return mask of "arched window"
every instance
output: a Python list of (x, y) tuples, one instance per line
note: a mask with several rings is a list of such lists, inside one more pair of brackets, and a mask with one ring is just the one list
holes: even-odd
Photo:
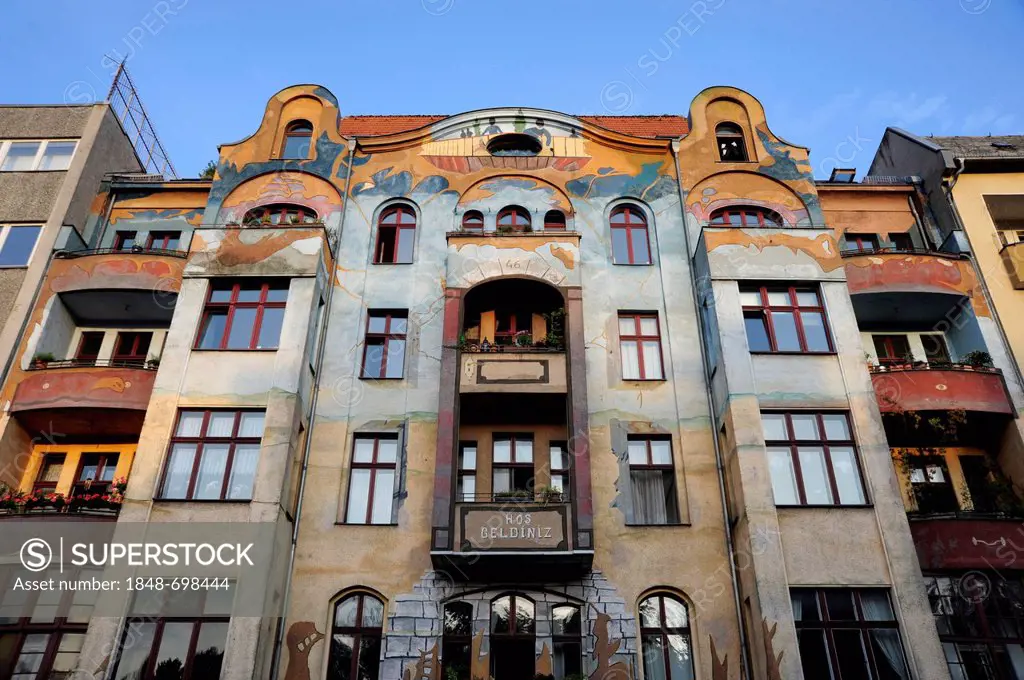
[(729, 122), (722, 122), (716, 128), (716, 138), (721, 161), (727, 162), (745, 162), (749, 160), (745, 146), (743, 131), (737, 124)]
[(491, 604), (491, 634), (490, 638), (491, 672), (492, 676), (531, 678), (535, 673), (535, 605), (531, 600), (520, 594), (511, 593), (495, 598)]
[(444, 608), (443, 619), (442, 655), (445, 677), (449, 678), (453, 673), (459, 680), (470, 680), (472, 639), (473, 604), (466, 602), (459, 601), (446, 604)]
[(470, 210), (465, 213), (462, 220), (462, 231), (479, 232), (483, 232), (484, 220), (482, 213), (476, 210)]
[(639, 607), (643, 664), (645, 677), (669, 680), (691, 680), (695, 677), (693, 665), (689, 621), (686, 605), (673, 596), (666, 594), (655, 594), (641, 601)]
[(497, 230), (499, 233), (520, 232), (527, 232), (532, 231), (530, 215), (525, 209), (517, 206), (511, 206), (503, 209), (499, 212), (497, 220)]
[(715, 210), (710, 217), (709, 224), (715, 226), (754, 227), (780, 228), (784, 226), (784, 221), (778, 213), (764, 208), (753, 206), (731, 206)]
[(319, 222), (318, 214), (308, 207), (292, 204), (273, 204), (256, 207), (250, 210), (244, 215), (243, 224), (247, 226), (255, 226), (263, 224), (276, 225), (301, 224), (310, 224)]
[(646, 265), (651, 264), (648, 235), (647, 221), (643, 212), (636, 205), (625, 205), (617, 208), (611, 213), (610, 221), (612, 240), (612, 256), (614, 264)]
[(305, 120), (296, 120), (288, 124), (285, 131), (281, 155), (281, 159), (309, 159), (313, 130), (312, 124)]
[(400, 263), (412, 263), (416, 223), (416, 217), (412, 208), (406, 205), (399, 205), (387, 209), (382, 212), (379, 220), (374, 262), (379, 264)]
[(368, 593), (354, 593), (340, 600), (335, 606), (330, 640), (328, 680), (360, 680), (364, 678), (378, 678), (378, 673), (384, 613), (384, 605), (379, 599)]
[(566, 216), (561, 210), (549, 210), (544, 217), (544, 229), (552, 231), (565, 231), (567, 227)]
[(572, 605), (559, 605), (552, 607), (553, 670), (555, 678), (563, 679), (582, 675), (582, 631), (581, 612), (579, 607)]

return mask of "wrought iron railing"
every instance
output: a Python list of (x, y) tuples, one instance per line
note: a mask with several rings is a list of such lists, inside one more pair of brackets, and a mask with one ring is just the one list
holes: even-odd
[(491, 493), (457, 494), (456, 503), (502, 504), (516, 505), (521, 504), (535, 505), (540, 504), (563, 504), (569, 502), (569, 491), (555, 491), (518, 491)]
[(933, 362), (894, 360), (869, 366), (870, 373), (885, 373), (899, 371), (951, 371), (978, 372), (994, 374), (1002, 374), (1001, 369), (991, 366), (946, 362)]
[(934, 250), (929, 248), (911, 247), (880, 247), (876, 248), (848, 249), (840, 251), (841, 257), (845, 258), (866, 255), (901, 254), (910, 254), (929, 255), (951, 259), (963, 259), (965, 256), (961, 254)]
[(95, 255), (118, 254), (143, 254), (184, 258), (188, 256), (188, 250), (136, 247), (130, 248), (100, 248), (77, 250), (59, 250), (54, 253), (54, 257), (58, 259), (72, 259)]
[(159, 360), (135, 359), (112, 359), (108, 360), (76, 359), (50, 360), (40, 359), (33, 359), (28, 370), (41, 370), (71, 368), (106, 367), (117, 368), (131, 368), (156, 371), (159, 366)]

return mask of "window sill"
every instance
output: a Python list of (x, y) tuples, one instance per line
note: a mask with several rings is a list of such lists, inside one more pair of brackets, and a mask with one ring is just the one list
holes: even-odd
[(776, 505), (776, 509), (871, 509), (874, 507), (872, 503), (867, 503), (863, 504), (836, 504), (814, 505), (810, 504), (800, 505)]
[(829, 351), (750, 351), (750, 355), (770, 356), (774, 355), (791, 356), (835, 356), (839, 353), (833, 350)]
[(280, 348), (267, 348), (245, 349), (223, 348), (225, 349), (215, 348), (207, 348), (193, 347), (192, 350), (194, 352), (198, 351), (203, 352), (259, 352), (263, 353), (272, 352), (276, 352)]
[(646, 267), (653, 266), (653, 262), (643, 263), (634, 263), (618, 262), (612, 261), (613, 266), (630, 267)]
[(0, 270), (11, 269), (26, 269), (30, 266), (27, 264), (18, 264), (16, 265), (0, 265)]
[(375, 266), (383, 266), (404, 265), (411, 265), (415, 262), (372, 262), (371, 264)]
[(624, 526), (631, 528), (678, 528), (691, 526), (687, 523), (680, 522), (672, 523), (657, 523), (653, 524), (643, 523), (633, 523), (627, 522)]
[(154, 497), (152, 502), (167, 503), (193, 503), (216, 504), (248, 504), (252, 502), (252, 499), (190, 499)]
[(352, 527), (398, 527), (398, 523), (386, 523), (378, 524), (358, 523), (338, 522), (333, 523), (335, 526)]
[(383, 377), (359, 376), (359, 380), (367, 381), (380, 382), (396, 382), (404, 380), (404, 376), (402, 377), (389, 377), (391, 378)]
[(660, 383), (666, 383), (668, 378), (642, 378), (644, 379), (637, 378), (633, 379), (629, 378), (621, 378), (622, 383), (637, 383), (641, 384)]

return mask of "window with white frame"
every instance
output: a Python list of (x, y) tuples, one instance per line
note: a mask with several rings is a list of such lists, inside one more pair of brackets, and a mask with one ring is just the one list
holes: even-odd
[(62, 171), (68, 169), (77, 146), (77, 140), (8, 140), (0, 142), (0, 172), (46, 171)]
[(35, 248), (40, 233), (43, 225), (37, 224), (7, 224), (0, 226), (0, 267), (23, 267), (27, 266)]

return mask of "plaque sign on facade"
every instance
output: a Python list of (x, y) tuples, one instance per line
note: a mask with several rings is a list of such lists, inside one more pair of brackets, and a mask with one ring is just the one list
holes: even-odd
[(488, 506), (484, 507), (465, 507), (461, 509), (463, 550), (483, 551), (497, 550), (567, 550), (566, 531), (566, 506), (560, 506), (526, 509), (517, 507)]

